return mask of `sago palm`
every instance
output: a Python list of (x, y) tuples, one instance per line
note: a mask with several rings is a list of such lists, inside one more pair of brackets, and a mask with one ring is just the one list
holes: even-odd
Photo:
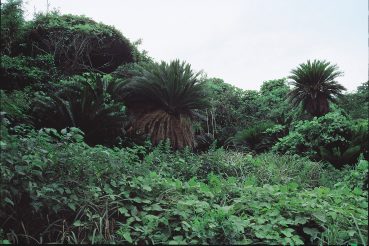
[(302, 103), (303, 108), (309, 113), (314, 116), (322, 116), (329, 112), (329, 101), (335, 102), (336, 97), (342, 95), (342, 91), (347, 89), (334, 80), (343, 74), (339, 69), (337, 65), (331, 65), (330, 62), (317, 60), (312, 61), (308, 60), (307, 63), (300, 64), (297, 68), (292, 70), (289, 77), (292, 81), (291, 83), (294, 87), (288, 95), (290, 100), (295, 107)]
[(152, 63), (143, 65), (135, 69), (133, 76), (126, 88), (127, 93), (125, 99), (129, 111), (134, 117), (134, 121), (130, 130), (138, 134), (148, 134), (154, 144), (158, 144), (162, 140), (169, 139), (173, 148), (177, 149), (187, 146), (193, 147), (194, 143), (194, 136), (192, 128), (192, 121), (197, 109), (205, 108), (208, 104), (204, 83), (198, 79), (200, 73), (194, 73), (189, 64), (176, 60), (169, 63), (161, 62), (160, 64)]

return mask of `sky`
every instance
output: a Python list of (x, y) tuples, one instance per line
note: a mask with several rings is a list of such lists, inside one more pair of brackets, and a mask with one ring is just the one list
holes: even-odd
[(102, 23), (115, 26), (126, 37), (132, 41), (142, 39), (141, 48), (157, 61), (169, 61), (179, 59), (190, 63), (193, 70), (198, 71), (202, 70), (210, 77), (222, 78), (226, 83), (245, 89), (259, 89), (263, 81), (278, 79), (289, 76), (291, 70), (310, 59), (324, 59), (338, 66), (345, 75), (336, 79), (350, 91), (354, 91), (359, 85), (368, 80), (368, 0), (362, 0), (169, 0), (40, 0), (26, 0), (25, 9), (27, 19), (31, 19), (35, 12), (45, 12), (48, 1), (50, 10), (57, 9), (63, 14), (71, 14), (84, 15)]

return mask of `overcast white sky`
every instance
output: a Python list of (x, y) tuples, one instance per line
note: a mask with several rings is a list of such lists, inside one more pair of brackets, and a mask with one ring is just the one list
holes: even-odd
[[(309, 59), (325, 59), (338, 65), (345, 75), (337, 80), (351, 92), (363, 82), (368, 80), (368, 0), (362, 0), (170, 0), (49, 0), (50, 9), (57, 9), (64, 14), (68, 13), (88, 16), (97, 21), (114, 26), (132, 41), (142, 38), (143, 42), (141, 48), (147, 50), (150, 56), (157, 60), (169, 61), (177, 58), (189, 62), (196, 71), (203, 70), (210, 77), (222, 78), (226, 82), (244, 89), (258, 89), (263, 81), (287, 77), (292, 69)], [(32, 17), (35, 10), (45, 12), (47, 0), (28, 0), (25, 5), (28, 19)]]

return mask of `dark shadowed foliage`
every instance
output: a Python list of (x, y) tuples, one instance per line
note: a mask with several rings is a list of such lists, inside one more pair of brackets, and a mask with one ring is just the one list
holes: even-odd
[(18, 90), (22, 89), (27, 86), (38, 87), (47, 87), (47, 83), (54, 81), (58, 76), (57, 70), (54, 63), (53, 57), (50, 55), (39, 55), (35, 57), (22, 56), (12, 57), (4, 55), (1, 57), (0, 76), (0, 89), (9, 90)]
[(274, 123), (270, 122), (261, 122), (251, 126), (239, 132), (237, 132), (235, 136), (231, 138), (226, 141), (238, 149), (247, 151), (255, 153), (259, 153), (264, 151), (271, 146), (269, 146), (269, 140), (268, 136), (265, 131), (270, 128), (274, 127)]
[(33, 115), (35, 124), (38, 128), (43, 127), (55, 128), (59, 130), (68, 127), (79, 127), (85, 134), (85, 139), (88, 144), (93, 145), (97, 144), (112, 145), (118, 143), (120, 137), (124, 135), (124, 128), (127, 118), (124, 103), (114, 100), (115, 96), (122, 86), (122, 83), (117, 83), (110, 80), (108, 76), (103, 77), (95, 74), (88, 74), (83, 76), (76, 76), (67, 81), (53, 94), (48, 95), (44, 94), (39, 94), (33, 105)]

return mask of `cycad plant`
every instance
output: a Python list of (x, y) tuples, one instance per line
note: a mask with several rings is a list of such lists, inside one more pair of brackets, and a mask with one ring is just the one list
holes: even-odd
[(128, 92), (125, 96), (125, 101), (129, 111), (134, 117), (134, 121), (130, 130), (137, 134), (146, 134), (150, 136), (153, 144), (157, 144), (163, 140), (169, 139), (173, 148), (178, 149), (187, 146), (194, 147), (194, 136), (192, 128), (192, 121), (196, 109), (204, 108), (208, 106), (208, 101), (206, 96), (205, 83), (199, 80), (200, 73), (194, 73), (189, 64), (176, 60), (169, 63), (161, 62), (160, 64), (154, 63), (150, 63), (142, 65), (134, 71), (134, 74), (126, 88)]
[(68, 83), (64, 83), (62, 87), (53, 94), (47, 95), (39, 95), (33, 104), (33, 115), (36, 127), (46, 127), (60, 129), (68, 127), (79, 127), (85, 134), (85, 140), (88, 144), (93, 145), (99, 144), (110, 145), (117, 143), (119, 137), (124, 136), (124, 127), (127, 120), (124, 103), (118, 101), (118, 91), (123, 87), (123, 83), (117, 83), (111, 80), (107, 77), (95, 74), (87, 74), (83, 76), (75, 76)]
[(292, 70), (289, 77), (292, 81), (291, 83), (294, 87), (288, 95), (290, 100), (295, 107), (299, 106), (301, 102), (304, 109), (313, 116), (322, 116), (329, 112), (329, 101), (335, 102), (336, 97), (342, 95), (342, 91), (347, 89), (334, 80), (343, 74), (339, 69), (337, 65), (331, 65), (330, 62), (325, 61), (315, 60), (312, 63), (309, 59), (306, 63), (300, 64), (298, 68)]
[(274, 125), (274, 123), (266, 121), (267, 122), (261, 122), (243, 130), (236, 133), (234, 137), (227, 139), (226, 144), (229, 144), (229, 147), (234, 147), (237, 149), (244, 150), (250, 152), (256, 153), (260, 153), (266, 150), (270, 147), (269, 141), (271, 140), (269, 136), (264, 132), (268, 129), (272, 128)]

